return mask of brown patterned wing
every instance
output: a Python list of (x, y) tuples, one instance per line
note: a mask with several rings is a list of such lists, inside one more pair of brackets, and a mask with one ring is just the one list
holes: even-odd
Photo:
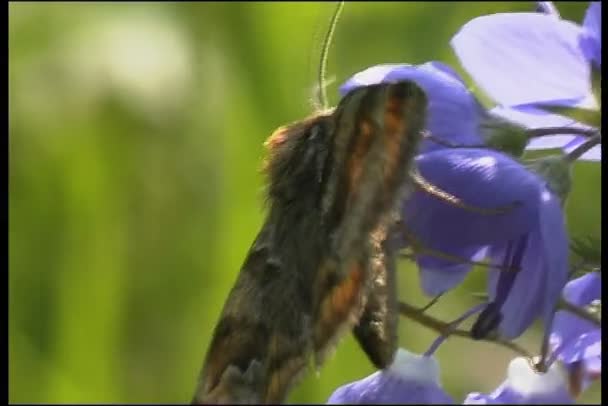
[(285, 270), (280, 262), (272, 256), (267, 227), (260, 234), (249, 253), (237, 280), (225, 304), (220, 320), (215, 329), (193, 402), (197, 404), (237, 403), (242, 404), (277, 403), (283, 400), (287, 391), (299, 373), (305, 370), (307, 349), (310, 341), (307, 336), (310, 327), (296, 278)]
[(392, 362), (398, 346), (398, 339), (397, 332), (399, 315), (398, 310), (396, 271), (396, 256), (397, 250), (396, 239), (386, 235), (383, 228), (374, 233), (370, 242), (372, 248), (372, 254), (370, 258), (370, 282), (366, 302), (361, 316), (353, 329), (353, 333), (359, 344), (375, 367), (381, 369), (388, 367)]
[[(331, 232), (329, 257), (323, 261), (315, 287), (313, 319), (314, 323), (314, 344), (317, 362), (321, 362), (340, 334), (354, 326), (359, 320), (367, 300), (368, 304), (363, 315), (365, 319), (357, 331), (357, 337), (374, 363), (380, 365), (392, 357), (380, 354), (391, 350), (373, 349), (374, 345), (396, 343), (396, 320), (382, 319), (384, 338), (377, 336), (382, 331), (364, 327), (382, 314), (378, 308), (392, 303), (391, 292), (380, 285), (386, 281), (385, 264), (378, 264), (378, 248), (374, 239), (382, 236), (393, 221), (398, 204), (407, 194), (407, 175), (420, 141), (426, 115), (427, 99), (423, 91), (414, 82), (404, 81), (390, 84), (381, 84), (357, 89), (347, 95), (334, 114), (334, 160), (328, 189), (325, 195), (324, 206)], [(383, 317), (395, 317), (387, 309)]]

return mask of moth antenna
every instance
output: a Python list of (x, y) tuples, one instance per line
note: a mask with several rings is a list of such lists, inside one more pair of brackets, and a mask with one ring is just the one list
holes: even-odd
[(332, 17), (326, 34), (323, 42), (323, 46), (321, 52), (318, 75), (318, 88), (316, 92), (316, 97), (315, 104), (317, 105), (317, 109), (324, 110), (329, 107), (327, 98), (326, 89), (327, 84), (325, 79), (327, 66), (328, 55), (331, 44), (337, 23), (344, 6), (344, 1), (339, 1)]

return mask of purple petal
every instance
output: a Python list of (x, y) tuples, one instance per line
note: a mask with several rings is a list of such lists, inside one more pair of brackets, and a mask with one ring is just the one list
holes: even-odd
[(589, 8), (588, 8), (583, 22), (583, 26), (585, 30), (585, 33), (582, 46), (587, 52), (587, 56), (599, 66), (601, 66), (601, 2), (591, 2)]
[(458, 198), (463, 204), (481, 209), (502, 209), (504, 213), (486, 213), (472, 212), (456, 206), (456, 204), (434, 196), (423, 190), (417, 188), (405, 203), (403, 213), (408, 230), (413, 232), (424, 244), (432, 244), (436, 248), (449, 248), (455, 241), (459, 247), (483, 246), (496, 242), (507, 241), (524, 233), (530, 229), (531, 222), (536, 218), (538, 205), (538, 190), (542, 180), (513, 159), (499, 152), (486, 149), (466, 149), (462, 148), (434, 151), (417, 156), (415, 162), (422, 177), (430, 184)]
[[(506, 296), (500, 308), (502, 319), (499, 325), (499, 330), (502, 336), (511, 339), (518, 337), (525, 331), (540, 314), (541, 308), (541, 294), (542, 284), (546, 277), (546, 269), (543, 265), (542, 257), (539, 253), (542, 246), (538, 229), (528, 235), (528, 242), (521, 267), (513, 282), (506, 288), (501, 285), (501, 276), (506, 271), (491, 270), (488, 279), (488, 291), (491, 302), (500, 298)], [(501, 263), (507, 251), (506, 246), (499, 248), (491, 248), (490, 257), (493, 262)]]
[[(426, 92), (429, 102), (427, 113), (427, 129), (433, 136), (462, 145), (478, 145), (482, 144), (481, 138), (477, 135), (479, 124), (479, 114), (474, 96), (469, 92), (456, 72), (448, 66), (439, 62), (430, 62), (422, 65), (394, 64), (377, 65), (355, 74), (340, 87), (340, 93), (343, 95), (357, 87), (384, 82), (392, 82), (402, 80), (413, 80)], [(423, 142), (420, 151), (423, 152), (444, 147), (428, 140)]]
[(588, 335), (600, 331), (599, 327), (591, 322), (578, 317), (567, 311), (559, 310), (556, 314), (552, 324), (552, 331), (550, 339), (552, 347), (559, 351), (559, 357), (569, 359), (565, 362), (572, 363), (581, 359), (568, 358), (572, 356), (571, 348), (576, 347), (580, 349), (580, 345), (579, 341), (584, 337)]
[[(421, 286), (424, 293), (430, 296), (436, 296), (460, 284), (471, 269), (471, 264), (459, 264), (432, 256), (422, 255), (417, 258), (417, 264), (419, 268)], [(487, 247), (475, 247), (471, 248), (464, 248), (459, 252), (455, 254), (459, 257), (473, 261), (480, 261), (484, 259), (487, 251)]]
[[(601, 374), (601, 329), (596, 325), (569, 312), (561, 310), (556, 313), (553, 321), (550, 342), (553, 351), (557, 353), (558, 358), (570, 368), (574, 369), (583, 368), (583, 386), (587, 386), (593, 377)], [(578, 306), (585, 306), (601, 298), (601, 275), (596, 272), (592, 272), (571, 281), (567, 284), (563, 291), (564, 298), (571, 303)]]
[(593, 301), (601, 298), (601, 274), (598, 272), (591, 272), (582, 276), (567, 283), (563, 292), (564, 298), (571, 303), (580, 306), (584, 306), (588, 305)]
[(488, 395), (479, 393), (472, 393), (468, 395), (463, 404), (572, 404), (573, 400), (568, 392), (567, 379), (566, 375), (562, 369), (557, 365), (553, 364), (545, 374), (539, 374), (532, 370), (527, 360), (523, 358), (516, 358), (510, 363), (507, 374), (507, 379), (492, 393)]
[[(505, 212), (491, 214), (467, 211), (417, 188), (403, 206), (404, 232), (413, 234), (425, 248), (460, 258), (477, 260), (481, 249), (492, 244), (501, 244), (527, 233), (536, 222), (539, 203), (538, 191), (543, 181), (516, 161), (505, 155), (495, 151), (483, 149), (445, 149), (419, 155), (416, 159), (418, 170), (427, 182), (453, 195), (470, 206), (489, 209), (503, 208)], [(423, 288), (428, 295), (435, 295), (453, 287), (461, 281), (471, 266), (431, 255), (423, 255), (418, 258)]]
[(540, 223), (543, 246), (542, 255), (544, 255), (544, 261), (546, 268), (546, 281), (540, 294), (544, 300), (543, 317), (546, 323), (552, 319), (555, 306), (561, 297), (562, 291), (568, 280), (569, 266), (569, 240), (563, 212), (560, 199), (545, 189), (542, 193), (541, 199), (542, 205), (539, 211), (540, 217)]
[(509, 106), (542, 102), (561, 103), (570, 106), (593, 108), (597, 106), (591, 91), (590, 74), (590, 66), (579, 45), (582, 28), (576, 24), (539, 13), (501, 13), (475, 18), (466, 24), (452, 39), (451, 44), (464, 67), (486, 93), (500, 104)]
[(420, 67), (430, 71), (434, 70), (439, 71), (451, 76), (452, 78), (466, 86), (466, 84), (462, 77), (450, 66), (444, 63), (437, 61), (429, 61)]
[(329, 398), (327, 404), (454, 404), (453, 400), (441, 389), (439, 381), (439, 368), (437, 362), (434, 358), (412, 354), (402, 349), (398, 349), (394, 362), (389, 369), (377, 372), (361, 380), (347, 384), (337, 389)]
[[(563, 363), (571, 365), (582, 361), (584, 365), (583, 367), (586, 375), (596, 374), (601, 373), (601, 331), (596, 328), (595, 330), (588, 333), (573, 337), (572, 341), (566, 343), (563, 349), (560, 353), (559, 358)], [(586, 367), (587, 362), (591, 368)]]
[(344, 83), (339, 89), (339, 91), (342, 96), (356, 88), (369, 85), (382, 83), (389, 72), (398, 69), (402, 69), (405, 67), (413, 67), (412, 65), (400, 64), (383, 64), (371, 67), (355, 74)]
[[(546, 322), (551, 319), (554, 307), (560, 297), (562, 289), (567, 281), (568, 269), (568, 238), (559, 199), (543, 187), (538, 191), (540, 206), (537, 213), (538, 221), (534, 229), (529, 233), (527, 245), (519, 271), (504, 303), (501, 307), (502, 320), (499, 327), (501, 334), (505, 337), (511, 339), (518, 337), (528, 328), (537, 317), (542, 316)], [(495, 300), (499, 292), (500, 271), (491, 271), (488, 286), (491, 301)], [(496, 262), (502, 261), (506, 248), (505, 244), (491, 248), (490, 257)]]

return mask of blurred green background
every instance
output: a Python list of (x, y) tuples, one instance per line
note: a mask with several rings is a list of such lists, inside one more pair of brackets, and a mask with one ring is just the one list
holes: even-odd
[[(9, 395), (10, 402), (182, 402), (190, 401), (201, 363), (225, 298), (263, 218), (261, 164), (264, 140), (276, 127), (307, 116), (312, 110), (311, 102), (322, 37), (334, 8), (328, 3), (9, 3), (10, 230)], [(467, 20), (485, 13), (533, 10), (533, 2), (515, 3), (376, 3), (347, 3), (329, 55), (329, 76), (337, 81), (327, 89), (333, 104), (338, 100), (336, 87), (350, 75), (370, 65), (388, 62), (422, 63), (429, 60), (443, 60), (462, 72), (447, 42)], [(490, 391), (504, 379), (507, 363), (515, 354), (496, 346), (452, 337), (438, 352), (445, 388), (460, 402), (468, 391)], [(290, 396), (289, 402), (325, 402), (336, 386), (365, 376), (374, 370), (349, 335), (317, 375), (311, 372)], [(572, 233), (600, 235), (600, 165), (580, 163), (575, 168), (576, 184), (567, 210)], [(443, 298), (430, 313), (451, 320), (476, 301), (470, 293), (484, 290), (484, 271), (473, 272), (461, 288)], [(400, 345), (418, 353), (425, 350), (436, 334), (403, 319), (400, 328)], [(420, 295), (416, 270), (404, 260), (399, 269), (400, 297), (419, 306), (429, 300)], [(563, 17), (581, 22), (588, 3), (557, 3)], [(518, 341), (530, 350), (538, 351), (539, 328)], [(599, 383), (580, 400), (599, 403)]]

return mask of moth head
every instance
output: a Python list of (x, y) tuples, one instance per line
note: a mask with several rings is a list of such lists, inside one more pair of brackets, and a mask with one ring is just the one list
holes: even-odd
[(330, 158), (331, 144), (331, 135), (333, 131), (333, 122), (331, 110), (322, 113), (316, 114), (306, 119), (277, 129), (268, 139), (265, 143), (267, 154), (263, 169), (267, 177), (268, 184), (267, 195), (271, 203), (289, 205), (308, 202), (314, 206), (314, 199), (309, 198), (321, 195), (325, 176), (324, 172)]

